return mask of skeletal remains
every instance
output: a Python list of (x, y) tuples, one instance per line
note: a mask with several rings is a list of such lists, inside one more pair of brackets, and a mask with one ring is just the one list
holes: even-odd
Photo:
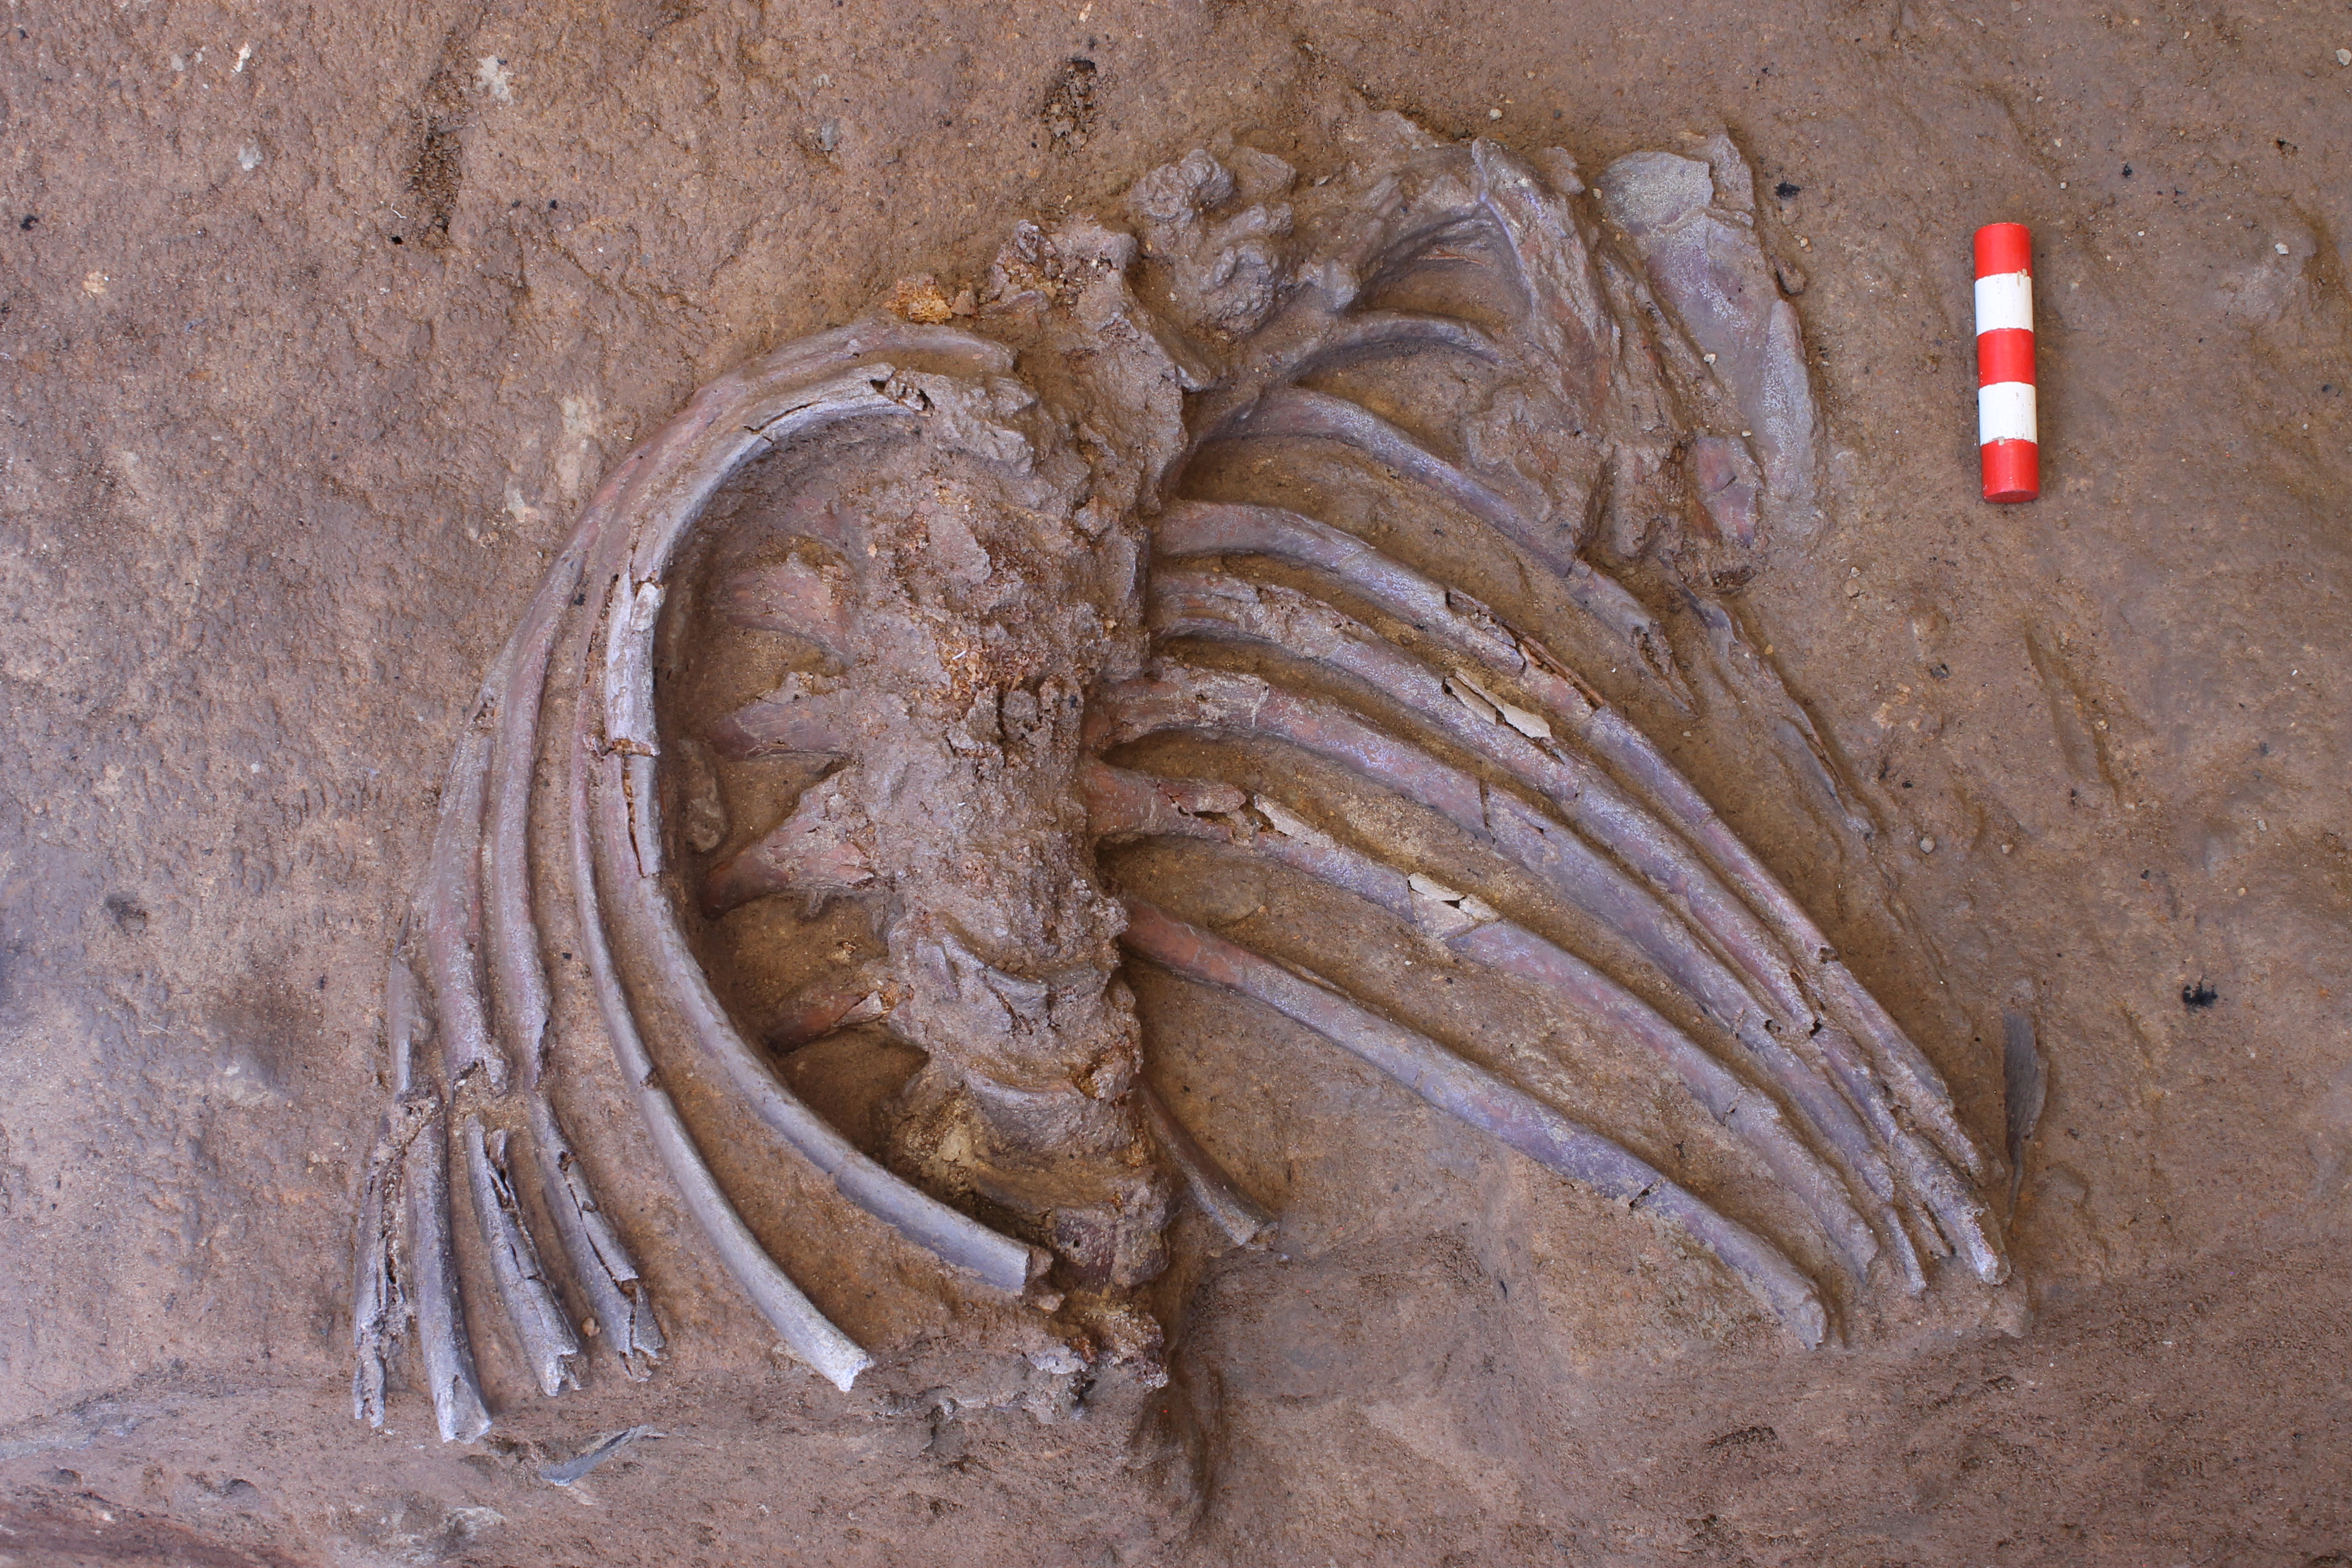
[[(901, 289), (898, 310), (789, 344), (716, 382), (606, 478), (485, 681), (450, 770), (427, 873), (391, 967), (386, 1005), (394, 1097), (365, 1177), (356, 1315), (355, 1413), (381, 1424), (389, 1370), (412, 1327), (445, 1440), (488, 1430), (453, 1240), (451, 1184), (462, 1183), (513, 1342), (548, 1395), (581, 1383), (584, 1324), (634, 1378), (665, 1351), (656, 1305), (596, 1188), (618, 1153), (561, 1125), (551, 1086), (602, 1068), (595, 1016), (680, 1206), (790, 1351), (845, 1391), (871, 1358), (814, 1307), (746, 1224), (666, 1080), (665, 1059), (730, 1087), (769, 1137), (975, 1289), (1045, 1312), (1082, 1362), (1155, 1367), (1160, 1330), (1135, 1295), (1159, 1270), (1179, 1188), (1238, 1243), (1272, 1223), (1147, 1086), (1129, 960), (1260, 1002), (1553, 1171), (1682, 1228), (1811, 1347), (1881, 1278), (1918, 1293), (1941, 1257), (1996, 1282), (2007, 1265), (1974, 1181), (1988, 1174), (1933, 1066), (1840, 962), (1819, 928), (1660, 751), (1578, 672), (1463, 590), (1468, 562), (1507, 562), (1597, 658), (1686, 708), (1685, 672), (1653, 612), (1594, 555), (1671, 586), (1735, 656), (1782, 734), (1811, 731), (1714, 600), (1770, 535), (1809, 526), (1822, 441), (1794, 320), (1753, 233), (1750, 174), (1727, 139), (1619, 160), (1588, 195), (1567, 157), (1439, 142), (1392, 115), (1351, 121), (1345, 171), (1310, 184), (1249, 147), (1196, 153), (1136, 184), (1124, 218), (1020, 228), (976, 299)], [(1447, 962), (1515, 977), (1697, 1103), (1803, 1221), (1766, 1236), (1461, 1049), (1111, 883), (1095, 847), (1155, 837), (1284, 869), (1385, 910)], [(721, 1001), (696, 946), (734, 911), (772, 897), (862, 913), (879, 942), (750, 1030)], [(919, 1049), (877, 1159), (788, 1089), (780, 1056), (853, 1027)], [(1517, 877), (1519, 908), (1487, 900), (1476, 866), (1430, 865), (1317, 782), (1449, 828)], [(1215, 759), (1257, 745), (1311, 762), (1286, 798), (1212, 775)], [(557, 977), (584, 975), (596, 1006), (556, 1037)], [(1203, 760), (1197, 776), (1149, 771), (1166, 754)]]

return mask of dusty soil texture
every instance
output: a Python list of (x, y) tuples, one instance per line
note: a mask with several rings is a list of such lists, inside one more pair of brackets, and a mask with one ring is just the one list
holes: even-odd
[[(1591, 5), (653, 4), (287, 8), (12, 0), (0, 19), (0, 666), (10, 744), (0, 775), (0, 1557), (16, 1564), (1171, 1563), (2332, 1563), (2351, 1561), (2352, 1049), (2346, 1041), (2345, 626), (2351, 461), (2351, 10), (2340, 4)], [(952, 1322), (843, 1396), (768, 1346), (712, 1268), (658, 1279), (679, 1351), (656, 1378), (542, 1401), (490, 1350), (491, 1441), (443, 1447), (414, 1391), (378, 1433), (349, 1418), (352, 1211), (384, 1090), (380, 987), (396, 919), (423, 866), (441, 773), (479, 676), (598, 476), (709, 378), (752, 353), (856, 314), (908, 274), (975, 283), (1015, 220), (1078, 213), (1220, 133), (1316, 167), (1316, 107), (1353, 93), (1449, 135), (1607, 160), (1727, 127), (1758, 171), (1763, 244), (1794, 288), (1833, 453), (1822, 531), (1772, 549), (1738, 602), (1858, 784), (1875, 832), (1834, 834), (1703, 732), (1668, 742), (1937, 1061), (1982, 1144), (2005, 1146), (2004, 1015), (2032, 1021), (2048, 1087), (2008, 1213), (2014, 1285), (1807, 1353), (1731, 1301), (1713, 1272), (1242, 1002), (1139, 979), (1174, 1072), (1216, 1074), (1215, 1045), (1268, 1091), (1234, 1127), (1240, 1166), (1286, 1214), (1283, 1250), (1189, 1253), (1171, 1413), (1131, 1389), (1077, 1421), (1041, 1422), (1012, 1391), (947, 1419), (919, 1396), (957, 1356)], [(1969, 231), (1996, 218), (2034, 227), (2045, 498), (2003, 510), (1976, 501)], [(562, 1489), (541, 1468), (637, 1422), (663, 1432)]]

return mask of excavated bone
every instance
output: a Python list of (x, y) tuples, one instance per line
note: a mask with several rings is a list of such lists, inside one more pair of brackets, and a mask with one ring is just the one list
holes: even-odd
[[(1261, 152), (1196, 153), (1139, 181), (1111, 216), (1017, 228), (958, 327), (873, 317), (783, 346), (715, 380), (602, 482), (465, 711), (424, 874), (386, 981), (393, 1102), (363, 1175), (354, 1280), (354, 1415), (379, 1421), (412, 1346), (446, 1441), (488, 1429), (465, 1321), (485, 1287), (543, 1394), (576, 1384), (586, 1359), (563, 1302), (577, 1300), (629, 1378), (653, 1376), (669, 1346), (632, 1246), (703, 1247), (794, 1356), (844, 1391), (877, 1359), (825, 1317), (752, 1232), (719, 1172), (780, 1156), (831, 1179), (843, 1219), (905, 1288), (988, 1291), (1061, 1344), (1029, 1355), (1071, 1378), (1120, 1365), (1156, 1386), (1164, 1334), (1147, 1304), (1180, 1199), (1243, 1246), (1274, 1223), (1152, 1092), (1123, 952), (1285, 1015), (1548, 1169), (1682, 1229), (1810, 1346), (1885, 1288), (1935, 1289), (1943, 1255), (1988, 1282), (2008, 1268), (1977, 1181), (1988, 1166), (1929, 1058), (1841, 961), (1819, 925), (1629, 715), (1722, 702), (1833, 807), (1824, 830), (1868, 835), (1829, 750), (1719, 598), (1812, 525), (1823, 442), (1797, 327), (1755, 233), (1750, 177), (1728, 140), (1618, 160), (1589, 193), (1566, 154), (1445, 142), (1390, 114), (1350, 126), (1351, 164), (1315, 179)], [(1655, 1102), (1634, 1096), (1590, 1127), (1323, 977), (1257, 956), (1186, 916), (1187, 886), (1121, 888), (1101, 845), (1195, 839), (1186, 865), (1250, 857), (1385, 909), (1405, 933), (1575, 1016), (1602, 1047), (1706, 1110), (1737, 1178), (1785, 1192), (1787, 1237), (1754, 1230), (1629, 1153)], [(888, 1159), (873, 1157), (793, 1092), (775, 1057), (855, 1024), (892, 1035), (922, 1064), (877, 1114)], [(1286, 747), (1461, 837), (1507, 880), (1316, 825), (1347, 811), (1250, 772)], [(748, 907), (773, 898), (786, 919), (863, 921), (887, 952), (845, 942), (830, 969), (724, 988), (702, 967)], [(672, 1241), (624, 1205), (634, 1143), (555, 1116), (583, 1079), (615, 1079), (693, 1235)], [(461, 1279), (450, 1231), (451, 1121), (460, 1124), (488, 1279)], [(560, 1247), (539, 1247), (506, 1154), (519, 1137)], [(665, 1086), (688, 1062), (697, 1085), (749, 1117), (705, 1122)], [(1175, 778), (1138, 759), (1180, 735), (1191, 759)], [(760, 1142), (751, 1160), (709, 1156), (727, 1125)], [(770, 997), (761, 1035), (721, 994)], [(569, 906), (560, 944), (539, 922)]]

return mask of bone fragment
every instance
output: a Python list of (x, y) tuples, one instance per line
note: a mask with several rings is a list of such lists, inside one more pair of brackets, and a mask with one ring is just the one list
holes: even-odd
[[(434, 994), (436, 1026), (441, 1039), (446, 1069), (453, 1087), (478, 1069), (493, 1093), (503, 1093), (509, 1079), (509, 1063), (493, 1038), (484, 996), (482, 833), (490, 747), (488, 726), (495, 718), (494, 699), (485, 696), (461, 729), (443, 792), (423, 903), (425, 951)], [(502, 686), (508, 659), (502, 655), (485, 687), (486, 693)]]
[(750, 568), (729, 580), (723, 590), (725, 619), (735, 626), (802, 638), (837, 662), (847, 658), (849, 631), (838, 570), (829, 570), (796, 554), (783, 561)]
[(581, 1353), (577, 1336), (543, 1271), (508, 1168), (504, 1131), (485, 1134), (478, 1117), (468, 1117), (464, 1131), (473, 1204), (498, 1289), (518, 1341), (543, 1394), (550, 1397), (582, 1385), (572, 1363)]
[(415, 1085), (416, 1050), (429, 1037), (431, 1027), (410, 957), (414, 915), (404, 917), (394, 948), (388, 961), (384, 1007), (392, 1086), (395, 1100), (408, 1098)]
[(1136, 1091), (1155, 1135), (1179, 1170), (1194, 1202), (1228, 1238), (1240, 1247), (1254, 1247), (1276, 1224), (1274, 1216), (1243, 1192), (1213, 1157), (1206, 1152), (1148, 1084), (1139, 1084)]
[(491, 1422), (483, 1402), (465, 1320), (451, 1236), (446, 1111), (438, 1096), (429, 1094), (414, 1102), (417, 1124), (402, 1163), (401, 1187), (406, 1196), (406, 1253), (410, 1266), (408, 1296), (415, 1310), (417, 1330), (441, 1441), (473, 1442), (488, 1431)]
[(586, 1174), (543, 1093), (534, 1093), (530, 1104), (532, 1141), (537, 1155), (543, 1205), (553, 1218), (574, 1277), (588, 1298), (600, 1341), (615, 1353), (625, 1375), (636, 1382), (646, 1379), (666, 1346), (649, 1289), (596, 1199)]
[(783, 754), (842, 754), (851, 750), (856, 719), (855, 698), (846, 692), (836, 694), (812, 689), (804, 679), (793, 674), (772, 694), (756, 700), (719, 720), (708, 735), (714, 751), (734, 761)]
[(1178, 921), (1147, 902), (1130, 900), (1126, 945), (1179, 974), (1261, 1001), (1396, 1079), (1440, 1109), (1492, 1134), (1538, 1163), (1633, 1209), (1645, 1209), (1676, 1224), (1727, 1264), (1808, 1348), (1819, 1346), (1828, 1331), (1827, 1308), (1814, 1285), (1769, 1242), (1711, 1208), (1630, 1152), (1431, 1040), (1367, 1011), (1317, 978), (1295, 973), (1198, 928)]
[(637, 1425), (604, 1436), (571, 1459), (559, 1464), (542, 1467), (539, 1472), (542, 1479), (556, 1487), (569, 1487), (583, 1479), (594, 1469), (637, 1441), (662, 1439), (667, 1435), (646, 1425)]
[(809, 789), (785, 820), (761, 839), (714, 865), (704, 880), (699, 902), (706, 916), (714, 918), (752, 899), (775, 893), (798, 892), (815, 901), (868, 885), (873, 875), (865, 852), (855, 838), (858, 809), (836, 776)]
[(383, 1424), (387, 1377), (414, 1310), (404, 1290), (405, 1262), (402, 1255), (402, 1175), (408, 1146), (420, 1123), (421, 1101), (398, 1100), (382, 1121), (365, 1165), (357, 1232), (352, 1322), (355, 1360), (352, 1386), (353, 1416), (379, 1427)]

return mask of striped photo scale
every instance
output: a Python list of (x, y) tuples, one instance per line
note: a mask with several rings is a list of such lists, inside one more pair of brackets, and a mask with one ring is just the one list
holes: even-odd
[(2011, 503), (2033, 500), (2039, 496), (2039, 464), (2030, 230), (2022, 224), (1995, 223), (1977, 229), (1974, 241), (1976, 341), (1979, 384), (1978, 400), (1983, 494), (1987, 501)]

